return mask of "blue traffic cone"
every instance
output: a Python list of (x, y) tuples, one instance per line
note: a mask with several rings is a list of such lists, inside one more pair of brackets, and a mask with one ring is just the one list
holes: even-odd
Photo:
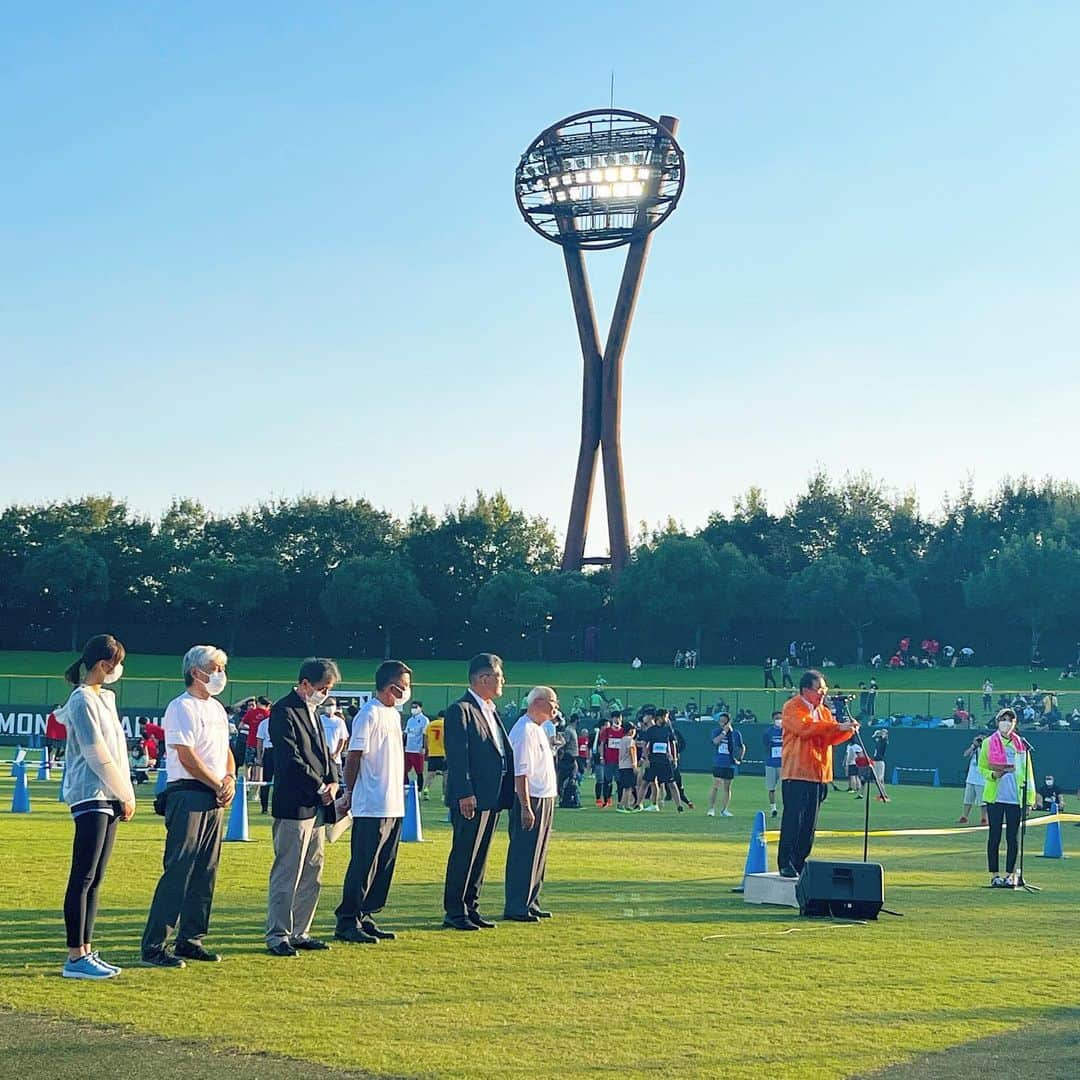
[(15, 777), (15, 784), (11, 808), (11, 813), (30, 813), (31, 809), (29, 787), (25, 764), (20, 762), (15, 767), (14, 773)]
[[(1064, 858), (1063, 846), (1060, 822), (1052, 821), (1046, 827), (1043, 851), (1041, 857), (1059, 859)], [(1056, 803), (1050, 802), (1049, 807), (1052, 814), (1056, 814), (1058, 810)]]
[(743, 883), (732, 891), (743, 892), (746, 877), (751, 874), (767, 872), (767, 851), (765, 834), (766, 828), (766, 821), (764, 811), (757, 811), (754, 816), (747, 855), (744, 868)]
[(401, 842), (423, 842), (422, 829), (418, 793), (415, 781), (411, 781), (405, 787), (405, 813), (402, 828)]
[(224, 842), (246, 842), (250, 840), (249, 830), (248, 809), (246, 795), (246, 784), (243, 774), (237, 775), (234, 798), (231, 805), (229, 820), (224, 838)]
[(155, 787), (155, 795), (161, 793), (165, 790), (167, 783), (167, 770), (164, 764), (159, 762), (157, 772)]
[(41, 755), (41, 760), (37, 775), (37, 781), (47, 781), (51, 779), (51, 775), (48, 757), (48, 751), (42, 748)]

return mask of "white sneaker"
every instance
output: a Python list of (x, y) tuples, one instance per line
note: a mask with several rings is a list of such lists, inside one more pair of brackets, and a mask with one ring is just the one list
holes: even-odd
[(730, 818), (734, 816), (729, 810), (725, 809), (721, 811), (721, 816)]
[(707, 817), (715, 817), (716, 813), (715, 808), (710, 808), (707, 812)]

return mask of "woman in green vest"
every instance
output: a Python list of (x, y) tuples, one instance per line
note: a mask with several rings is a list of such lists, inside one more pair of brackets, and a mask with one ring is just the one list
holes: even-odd
[[(1018, 836), (1022, 815), (1021, 806), (1033, 807), (1036, 797), (1035, 777), (1030, 747), (1015, 730), (1017, 721), (1015, 712), (1009, 707), (997, 712), (995, 733), (984, 739), (979, 751), (979, 769), (986, 778), (983, 797), (987, 810), (989, 825), (987, 853), (991, 888), (1015, 888), (1018, 883), (1015, 867), (1018, 853)], [(1003, 824), (1006, 838), (1006, 874), (1004, 878), (999, 875), (999, 853)]]

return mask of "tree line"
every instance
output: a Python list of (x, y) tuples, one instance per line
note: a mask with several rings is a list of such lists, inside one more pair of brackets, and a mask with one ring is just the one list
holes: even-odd
[(0, 648), (76, 648), (91, 630), (109, 629), (138, 651), (180, 651), (198, 637), (250, 655), (306, 653), (315, 647), (342, 655), (458, 656), (489, 646), (516, 657), (667, 662), (676, 649), (697, 648), (705, 663), (758, 662), (793, 638), (815, 640), (817, 652), (842, 662), (861, 662), (873, 651), (889, 651), (900, 636), (931, 637), (973, 647), (986, 662), (1025, 662), (1032, 649), (1072, 658), (1080, 631), (1080, 489), (1065, 481), (1007, 480), (984, 500), (965, 488), (932, 516), (922, 514), (913, 495), (895, 495), (868, 475), (833, 480), (820, 471), (781, 513), (773, 513), (757, 487), (736, 499), (731, 513), (712, 512), (703, 528), (691, 533), (674, 522), (639, 532), (630, 565), (615, 581), (609, 572), (562, 573), (556, 536), (549, 522), (514, 508), (503, 494), (480, 494), (438, 515), (423, 507), (401, 520), (363, 499), (305, 498), (267, 502), (229, 515), (211, 515), (195, 500), (177, 499), (157, 521), (132, 512), (123, 501), (105, 495), (34, 506), (10, 506), (0, 514)]

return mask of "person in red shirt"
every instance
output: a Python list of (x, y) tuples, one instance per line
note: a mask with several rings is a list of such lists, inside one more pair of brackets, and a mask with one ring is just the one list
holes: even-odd
[(151, 737), (158, 741), (159, 746), (163, 744), (164, 740), (164, 730), (162, 726), (151, 720), (146, 720), (143, 726), (143, 733), (144, 737)]
[(46, 721), (45, 734), (45, 743), (50, 767), (54, 766), (63, 755), (66, 747), (67, 731), (65, 726), (57, 720), (55, 712), (59, 705), (54, 705), (50, 711)]
[(582, 727), (578, 736), (578, 764), (579, 778), (583, 779), (588, 769), (590, 750), (590, 731), (586, 728)]
[(600, 786), (600, 797), (597, 801), (597, 807), (606, 808), (612, 806), (612, 788), (618, 774), (619, 752), (622, 739), (625, 733), (622, 724), (622, 713), (618, 710), (613, 710), (610, 719), (610, 725), (602, 729), (598, 737), (598, 747), (602, 771)]
[(160, 747), (157, 739), (152, 736), (147, 735), (143, 740), (143, 744), (145, 751), (147, 757), (152, 766), (156, 765), (160, 755)]
[(260, 723), (270, 715), (270, 700), (265, 697), (258, 697), (251, 706), (245, 712), (240, 721), (240, 733), (244, 740), (244, 764), (248, 771), (250, 780), (255, 778), (250, 774), (257, 757), (257, 735)]

